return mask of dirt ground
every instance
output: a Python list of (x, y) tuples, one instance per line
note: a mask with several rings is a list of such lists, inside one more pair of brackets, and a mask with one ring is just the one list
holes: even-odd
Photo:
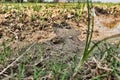
[[(0, 12), (0, 44), (2, 44), (4, 42), (16, 52), (19, 49), (24, 49), (22, 48), (28, 46), (32, 43), (37, 41), (39, 43), (44, 47), (44, 56), (46, 55), (51, 57), (52, 56), (56, 56), (53, 58), (61, 58), (64, 56), (66, 60), (70, 59), (73, 56), (83, 52), (85, 43), (85, 39), (87, 32), (87, 12), (85, 11), (83, 12), (81, 17), (80, 18), (76, 17), (76, 14), (74, 9), (71, 10), (67, 9), (63, 10), (58, 8), (59, 9), (53, 9), (49, 8), (45, 10), (43, 6), (43, 9), (42, 7), (40, 12), (34, 11), (30, 8), (27, 8), (27, 7), (20, 11), (15, 9), (11, 9), (10, 11), (5, 12), (4, 10)], [(92, 40), (100, 40), (106, 37), (117, 34), (120, 34), (120, 9), (117, 7), (113, 7), (108, 9), (101, 8), (96, 6), (95, 8), (94, 6), (95, 11), (94, 22), (94, 28)], [(48, 11), (52, 12), (49, 14), (46, 12)], [(2, 50), (2, 46), (0, 49)], [(64, 11), (64, 13), (61, 12)]]
[[(3, 10), (0, 15), (0, 44), (3, 44), (1, 43), (6, 42), (7, 46), (9, 46), (15, 50), (17, 51), (17, 50), (29, 45), (30, 44), (36, 41), (39, 43), (40, 43), (44, 44), (45, 50), (47, 54), (59, 53), (64, 55), (68, 54), (68, 57), (74, 55), (73, 53), (79, 53), (80, 50), (82, 53), (85, 43), (85, 39), (87, 32), (87, 11), (85, 11), (83, 12), (81, 17), (79, 18), (76, 17), (76, 14), (74, 9), (70, 10), (69, 9), (63, 10), (61, 8), (55, 9), (54, 10), (50, 8), (46, 9), (45, 10), (44, 5), (40, 12), (35, 11), (26, 7), (20, 11), (21, 10), (11, 9), (11, 10), (6, 12)], [(117, 6), (107, 9), (100, 7), (96, 7), (98, 6), (94, 7), (95, 11), (94, 22), (94, 28), (92, 40), (100, 40), (106, 37), (116, 34), (120, 34), (120, 24), (119, 26), (120, 20), (120, 10)], [(49, 11), (53, 13), (49, 15), (48, 15), (47, 11)], [(64, 11), (65, 12), (61, 14), (62, 11)], [(67, 53), (72, 53), (70, 55)], [(43, 16), (44, 15), (44, 17), (40, 17)]]
[[(8, 46), (15, 48), (19, 46), (20, 47), (27, 45), (30, 43), (31, 43), (35, 42), (33, 41), (44, 42), (55, 39), (59, 37), (61, 38), (74, 37), (78, 38), (81, 41), (77, 41), (79, 42), (85, 40), (85, 36), (87, 32), (87, 16), (86, 11), (84, 12), (80, 20), (75, 20), (75, 15), (74, 10), (69, 13), (65, 12), (64, 14), (60, 15), (60, 13), (59, 13), (61, 9), (59, 9), (53, 10), (53, 14), (50, 16), (44, 13), (41, 14), (29, 9), (25, 8), (26, 11), (22, 11), (14, 10), (14, 9), (4, 14), (0, 14), (0, 45), (3, 41), (8, 42), (9, 42), (9, 44)], [(115, 34), (119, 34), (120, 30), (119, 24), (120, 20), (120, 12), (118, 7), (114, 7), (107, 10), (108, 9), (98, 8), (100, 7), (95, 7), (95, 11), (96, 15), (94, 18), (94, 25), (93, 40), (99, 40), (104, 38)], [(38, 20), (43, 14), (45, 15), (43, 23)], [(36, 19), (31, 20), (31, 19), (30, 15), (34, 15), (31, 13), (34, 13)], [(50, 10), (52, 11), (51, 8)], [(76, 42), (75, 40), (74, 42)]]

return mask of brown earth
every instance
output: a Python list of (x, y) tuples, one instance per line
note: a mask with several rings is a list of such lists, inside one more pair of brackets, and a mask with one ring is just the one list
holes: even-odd
[[(0, 17), (0, 44), (3, 44), (1, 43), (6, 42), (8, 46), (15, 50), (16, 51), (19, 49), (24, 49), (24, 47), (28, 46), (32, 43), (36, 41), (41, 44), (42, 43), (43, 48), (44, 46), (44, 52), (43, 50), (44, 56), (48, 56), (55, 60), (56, 59), (64, 57), (67, 62), (72, 57), (75, 55), (78, 55), (78, 53), (83, 52), (84, 47), (85, 43), (85, 39), (87, 32), (87, 13), (85, 10), (82, 14), (82, 17), (78, 17), (74, 9), (67, 9), (51, 8), (45, 9), (43, 5), (43, 7), (39, 12), (32, 10), (34, 9), (29, 8), (25, 8), (22, 10), (21, 11), (14, 9), (11, 10), (6, 12), (1, 12)], [(98, 7), (94, 7), (96, 15), (94, 18), (94, 23), (93, 40), (100, 40), (106, 37), (116, 34), (120, 34), (120, 24), (119, 26), (120, 20), (120, 9), (116, 7), (111, 8), (107, 9), (102, 8)], [(49, 15), (48, 13), (49, 11)]]
[[(50, 50), (49, 51), (53, 52), (51, 51), (59, 52), (55, 50), (61, 50), (61, 48), (65, 50), (63, 53), (70, 52), (75, 52), (73, 53), (79, 52), (80, 48), (80, 45), (83, 49), (84, 45), (82, 42), (84, 42), (87, 32), (87, 13), (88, 12), (84, 11), (81, 18), (79, 19), (77, 19), (76, 13), (74, 9), (70, 10), (66, 9), (64, 10), (60, 8), (52, 10), (51, 8), (45, 9), (43, 5), (43, 7), (39, 13), (36, 11), (32, 10), (32, 8), (25, 8), (20, 11), (15, 9), (11, 9), (10, 11), (3, 13), (1, 11), (0, 18), (0, 44), (4, 43), (2, 42), (6, 42), (8, 43), (7, 46), (9, 46), (14, 49), (16, 49), (24, 47), (36, 41), (39, 43), (44, 43), (48, 42), (46, 45), (47, 48), (49, 42), (49, 47), (53, 48)], [(115, 7), (105, 9), (96, 6), (95, 8), (94, 6), (96, 16), (94, 18), (94, 23), (93, 40), (99, 40), (112, 35), (116, 34), (120, 34), (120, 29), (119, 25), (120, 19), (120, 12), (119, 8)], [(49, 11), (50, 14), (46, 13)], [(65, 11), (64, 12), (64, 13), (61, 12)]]

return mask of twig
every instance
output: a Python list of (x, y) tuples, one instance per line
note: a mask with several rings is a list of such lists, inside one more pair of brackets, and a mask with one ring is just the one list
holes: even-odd
[(112, 71), (112, 69), (105, 67), (101, 67), (100, 61), (99, 63), (93, 56), (93, 59), (97, 65), (98, 68), (109, 72), (110, 71)]
[(120, 59), (117, 57), (113, 55), (112, 55), (119, 63), (120, 61)]
[(18, 59), (21, 59), (26, 53), (28, 51), (37, 43), (35, 41), (31, 46), (30, 44), (30, 48), (29, 46), (23, 54), (22, 54), (14, 61), (1, 71), (0, 74), (1, 75), (8, 69), (12, 66), (18, 61), (20, 60)]

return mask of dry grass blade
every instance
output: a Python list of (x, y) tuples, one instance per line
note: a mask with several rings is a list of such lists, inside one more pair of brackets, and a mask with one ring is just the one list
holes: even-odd
[(117, 57), (113, 55), (112, 55), (119, 63), (120, 61), (120, 59)]
[(1, 75), (8, 69), (12, 66), (23, 57), (26, 53), (27, 52), (38, 42), (35, 42), (29, 46), (23, 54), (22, 54), (14, 61), (1, 71), (0, 74)]
[(112, 71), (112, 69), (105, 67), (101, 67), (101, 63), (98, 61), (93, 57), (94, 62), (96, 63), (98, 68), (109, 72), (110, 71)]

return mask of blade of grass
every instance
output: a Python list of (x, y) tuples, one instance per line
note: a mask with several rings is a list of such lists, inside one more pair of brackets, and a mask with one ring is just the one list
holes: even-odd
[[(89, 54), (88, 51), (91, 41), (90, 39), (92, 38), (92, 34), (93, 30), (92, 31), (90, 35), (90, 21), (91, 23), (90, 16), (90, 6), (89, 2), (90, 4), (89, 0), (86, 1), (87, 5), (88, 16), (87, 20), (88, 18), (88, 24), (87, 22), (88, 28), (86, 38), (86, 42), (83, 55), (81, 58), (81, 60), (75, 70), (75, 74), (76, 73), (86, 59)], [(93, 25), (94, 26), (93, 24), (92, 29), (93, 29)], [(84, 1), (85, 1), (86, 0), (84, 0)]]
[[(90, 19), (90, 1), (89, 0), (87, 0), (86, 4), (87, 3), (87, 10), (88, 10), (88, 24), (87, 25), (88, 25), (88, 32), (87, 32), (87, 36), (86, 36), (86, 45), (85, 45), (84, 53), (83, 53), (83, 56), (81, 58), (80, 62), (78, 63), (78, 66), (75, 68), (75, 73), (73, 75), (75, 76), (77, 74), (77, 72), (81, 67), (84, 62), (87, 59), (90, 53), (96, 48), (96, 46), (103, 42), (102, 42), (112, 38), (120, 37), (120, 34), (114, 35), (103, 39), (103, 40), (99, 41), (93, 45), (92, 47), (90, 47), (91, 39), (92, 38), (93, 28), (94, 28), (94, 20), (92, 21), (93, 24), (92, 25), (91, 33), (90, 33), (90, 25), (91, 23), (90, 22), (91, 22), (91, 19)], [(94, 19), (94, 18), (93, 19)]]
[(100, 41), (99, 41), (93, 45), (89, 51), (89, 53), (91, 53), (97, 45), (98, 45), (104, 41), (108, 40), (109, 39), (120, 37), (120, 34), (115, 34), (117, 35), (113, 35), (105, 38)]

